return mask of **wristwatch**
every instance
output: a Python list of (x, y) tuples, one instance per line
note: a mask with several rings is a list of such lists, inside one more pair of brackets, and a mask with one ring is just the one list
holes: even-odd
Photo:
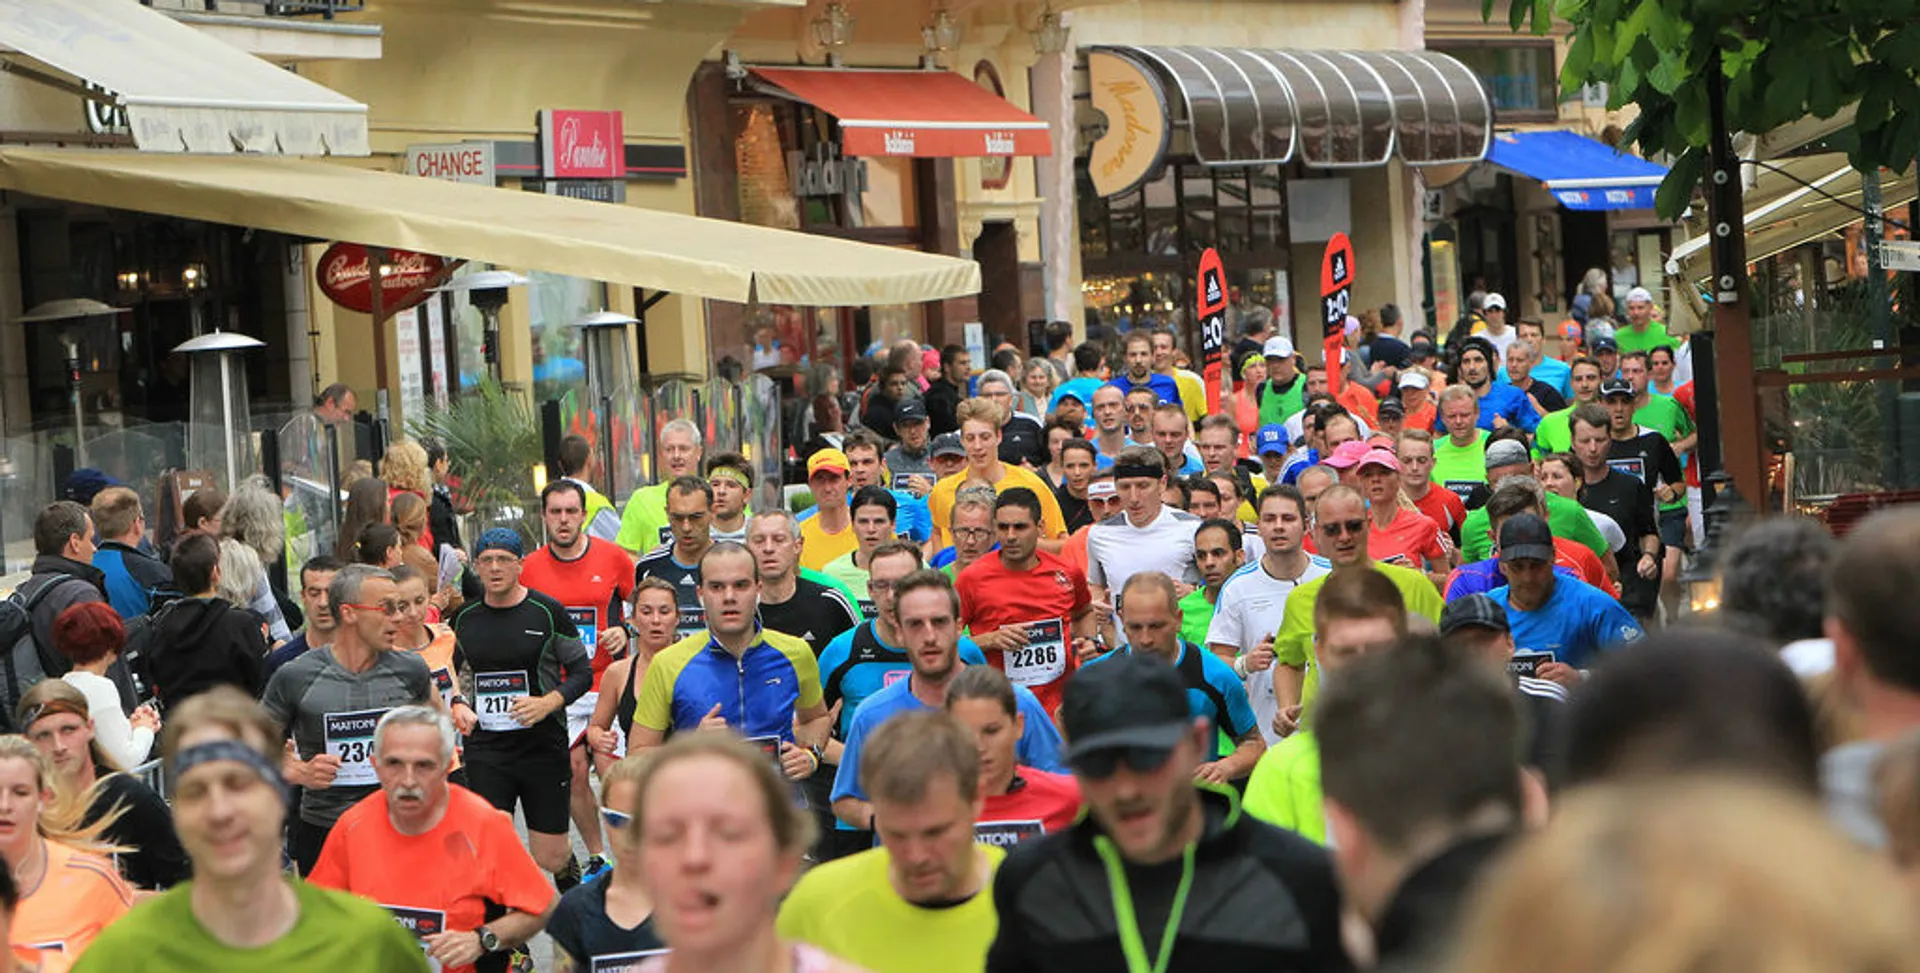
[(479, 943), (484, 952), (491, 954), (500, 951), (501, 944), (498, 938), (492, 930), (483, 925), (476, 930)]

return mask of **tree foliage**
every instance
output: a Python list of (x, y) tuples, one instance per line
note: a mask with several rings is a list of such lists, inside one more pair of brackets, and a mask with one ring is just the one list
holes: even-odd
[[(1636, 104), (1640, 114), (1626, 132), (1627, 141), (1648, 157), (1663, 154), (1672, 160), (1671, 172), (1658, 191), (1656, 205), (1661, 217), (1677, 218), (1706, 174), (1709, 121), (1706, 78), (1718, 67), (1725, 79), (1727, 125), (1734, 132), (1761, 133), (1808, 116), (1828, 118), (1857, 103), (1855, 123), (1828, 141), (1863, 172), (1884, 166), (1902, 171), (1920, 151), (1920, 0), (1507, 0), (1509, 26), (1544, 37), (1553, 31), (1555, 18), (1573, 27), (1561, 75), (1562, 90), (1571, 92), (1588, 82), (1607, 82), (1611, 109)], [(1491, 20), (1502, 0), (1482, 0), (1483, 16)]]

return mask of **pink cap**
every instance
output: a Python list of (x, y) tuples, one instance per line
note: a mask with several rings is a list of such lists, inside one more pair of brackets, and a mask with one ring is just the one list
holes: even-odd
[(1370, 449), (1364, 441), (1354, 440), (1342, 444), (1334, 450), (1331, 456), (1324, 460), (1325, 465), (1342, 470), (1352, 468), (1360, 464)]
[(1361, 458), (1358, 465), (1363, 468), (1370, 465), (1376, 465), (1383, 466), (1395, 472), (1399, 472), (1401, 468), (1395, 453), (1387, 449), (1375, 446), (1369, 449)]

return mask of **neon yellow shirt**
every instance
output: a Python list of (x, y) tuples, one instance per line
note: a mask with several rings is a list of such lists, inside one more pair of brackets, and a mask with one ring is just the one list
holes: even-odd
[(1174, 369), (1173, 376), (1182, 401), (1182, 406), (1190, 421), (1197, 424), (1209, 414), (1207, 393), (1204, 381), (1199, 374), (1185, 369)]
[(1242, 805), (1255, 819), (1293, 831), (1321, 845), (1326, 843), (1320, 760), (1317, 742), (1311, 731), (1303, 728), (1268, 749), (1257, 763), (1248, 782)]
[(1450, 435), (1439, 435), (1433, 440), (1434, 464), (1431, 477), (1433, 484), (1451, 489), (1450, 484), (1486, 482), (1485, 448), (1489, 433), (1480, 429), (1474, 442), (1464, 447), (1454, 445)]
[(621, 519), (621, 524), (616, 544), (636, 555), (644, 554), (670, 539), (667, 533), (668, 523), (665, 506), (667, 483), (658, 483), (635, 491), (629, 498)]
[[(1318, 666), (1311, 666), (1314, 633), (1313, 620), (1315, 600), (1329, 575), (1300, 584), (1289, 593), (1274, 645), (1277, 663), (1308, 670), (1303, 684), (1301, 723), (1305, 724), (1318, 688)], [(1374, 562), (1372, 568), (1385, 574), (1401, 592), (1409, 615), (1419, 615), (1437, 623), (1444, 606), (1440, 592), (1425, 574), (1406, 567)]]
[[(873, 973), (977, 973), (985, 967), (987, 951), (998, 932), (990, 879), (970, 900), (947, 908), (924, 908), (907, 903), (895, 890), (889, 878), (890, 856), (886, 847), (879, 847), (813, 867), (801, 878), (780, 908), (776, 925), (782, 937), (803, 941)], [(1001, 848), (982, 845), (991, 870), (997, 868), (1006, 855)]]

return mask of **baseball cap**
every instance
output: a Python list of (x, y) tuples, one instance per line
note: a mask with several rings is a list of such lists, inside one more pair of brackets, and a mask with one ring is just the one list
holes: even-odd
[(1489, 444), (1485, 450), (1485, 465), (1488, 470), (1502, 467), (1530, 463), (1530, 457), (1526, 446), (1516, 440), (1505, 439)]
[(1564, 341), (1575, 344), (1581, 343), (1583, 339), (1583, 328), (1579, 322), (1568, 318), (1559, 324), (1558, 331), (1559, 337)]
[[(1102, 763), (1111, 774), (1111, 762), (1088, 759), (1106, 750), (1171, 751), (1191, 730), (1193, 721), (1183, 681), (1171, 665), (1154, 657), (1122, 651), (1097, 664), (1080, 669), (1067, 684), (1060, 713), (1068, 745), (1066, 759), (1079, 773), (1095, 769), (1086, 765)], [(1096, 771), (1088, 776), (1107, 776)]]
[(61, 498), (85, 505), (90, 504), (97, 494), (110, 487), (122, 485), (120, 481), (112, 476), (96, 468), (84, 467), (72, 471), (65, 480)]
[(1362, 468), (1372, 465), (1382, 466), (1397, 473), (1402, 469), (1396, 455), (1391, 451), (1383, 447), (1375, 446), (1368, 449), (1357, 465)]
[(1483, 593), (1458, 598), (1445, 606), (1438, 624), (1440, 635), (1447, 636), (1466, 628), (1481, 628), (1504, 632), (1510, 631), (1510, 624), (1504, 607), (1487, 595)]
[(917, 398), (909, 398), (895, 405), (894, 425), (897, 427), (903, 424), (914, 422), (924, 422), (929, 421), (929, 416), (923, 401)]
[(1505, 310), (1507, 307), (1507, 303), (1503, 295), (1496, 293), (1489, 293), (1485, 298), (1483, 302), (1483, 310), (1490, 310), (1494, 309)]
[(1601, 339), (1613, 339), (1617, 333), (1613, 324), (1606, 320), (1589, 321), (1587, 328), (1587, 336), (1589, 341)]
[(510, 553), (517, 558), (524, 556), (524, 546), (518, 532), (510, 528), (502, 527), (495, 527), (487, 530), (481, 535), (476, 545), (474, 553), (476, 558), (483, 554), (493, 550), (501, 550)]
[(1334, 450), (1332, 454), (1323, 461), (1327, 466), (1342, 470), (1358, 466), (1369, 452), (1369, 448), (1363, 441), (1353, 440), (1342, 444)]
[(1632, 383), (1626, 379), (1614, 378), (1602, 382), (1599, 388), (1599, 396), (1603, 399), (1615, 396), (1635, 397), (1636, 393)]
[(1502, 524), (1498, 535), (1499, 547), (1499, 559), (1502, 564), (1518, 560), (1542, 561), (1551, 563), (1555, 558), (1552, 533), (1547, 522), (1535, 514), (1521, 513), (1511, 517)]
[(832, 471), (845, 475), (850, 469), (849, 462), (843, 451), (837, 449), (827, 448), (815, 452), (809, 459), (807, 465), (807, 473), (809, 480), (818, 473), (824, 471)]
[(1612, 336), (1600, 336), (1591, 338), (1589, 344), (1590, 349), (1596, 354), (1605, 351), (1618, 352), (1618, 344)]
[(1425, 373), (1415, 370), (1409, 370), (1401, 373), (1398, 380), (1398, 388), (1430, 389), (1431, 381)]
[(1109, 479), (1092, 481), (1087, 488), (1087, 495), (1089, 499), (1098, 498), (1103, 499), (1112, 497), (1117, 495), (1117, 489), (1113, 480)]
[(1255, 433), (1255, 455), (1262, 455), (1270, 452), (1283, 454), (1288, 451), (1289, 437), (1283, 424), (1275, 423), (1260, 427)]
[(1405, 405), (1398, 397), (1388, 396), (1381, 399), (1377, 407), (1377, 413), (1384, 419), (1390, 415), (1397, 418), (1405, 418)]
[(1292, 358), (1295, 354), (1295, 350), (1290, 340), (1283, 336), (1277, 336), (1267, 340), (1263, 348), (1263, 357), (1270, 358)]
[(1634, 287), (1628, 293), (1625, 300), (1629, 303), (1638, 302), (1653, 303), (1654, 299), (1652, 293), (1647, 289), (1643, 287)]
[(962, 456), (966, 454), (958, 432), (948, 432), (937, 435), (931, 440), (930, 453), (931, 457), (951, 456), (955, 455)]
[(1360, 330), (1361, 324), (1360, 319), (1350, 314), (1345, 316), (1343, 324), (1343, 335), (1351, 335)]

